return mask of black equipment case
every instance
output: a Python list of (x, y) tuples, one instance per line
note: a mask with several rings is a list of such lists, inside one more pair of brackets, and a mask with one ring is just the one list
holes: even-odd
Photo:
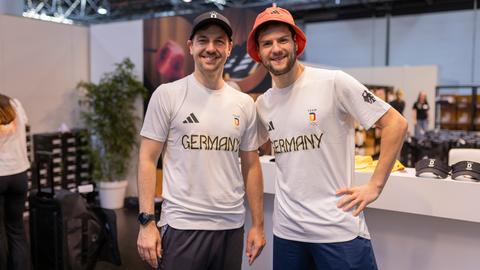
[[(29, 200), (29, 215), (32, 261), (34, 269), (69, 270), (84, 270), (93, 269), (103, 246), (113, 239), (107, 235), (106, 229), (112, 226), (116, 228), (116, 223), (105, 227), (105, 222), (99, 213), (99, 209), (91, 209), (83, 196), (78, 193), (63, 189), (55, 190), (53, 182), (52, 159), (52, 154), (47, 152), (37, 155), (32, 172), (37, 188), (37, 192), (30, 195)], [(41, 188), (40, 180), (45, 174), (48, 182), (47, 188)], [(116, 246), (117, 256), (116, 264), (120, 264), (118, 246)], [(116, 245), (116, 235), (114, 241)]]

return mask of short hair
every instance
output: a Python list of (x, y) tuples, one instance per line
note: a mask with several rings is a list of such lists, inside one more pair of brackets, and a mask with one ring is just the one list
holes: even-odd
[(296, 33), (292, 26), (286, 23), (278, 21), (269, 21), (265, 23), (264, 23), (259, 26), (258, 27), (255, 32), (254, 39), (257, 47), (259, 47), (258, 38), (261, 32), (265, 31), (267, 29), (272, 26), (278, 26), (283, 25), (287, 26), (292, 35), (292, 39), (294, 39), (296, 35)]
[(0, 125), (5, 125), (9, 124), (15, 119), (16, 115), (15, 110), (12, 105), (10, 101), (11, 101), (11, 98), (2, 94), (0, 94)]

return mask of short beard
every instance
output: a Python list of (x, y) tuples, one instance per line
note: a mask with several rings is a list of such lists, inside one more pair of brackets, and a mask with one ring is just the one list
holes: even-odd
[(291, 54), (289, 54), (288, 59), (287, 57), (288, 62), (286, 67), (282, 69), (275, 69), (269, 64), (262, 60), (262, 64), (271, 74), (275, 76), (279, 76), (283, 75), (287, 73), (292, 69), (295, 64), (296, 57), (296, 53), (295, 51)]

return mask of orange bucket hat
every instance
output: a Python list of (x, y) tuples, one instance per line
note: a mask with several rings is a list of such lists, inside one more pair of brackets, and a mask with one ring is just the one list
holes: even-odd
[(288, 10), (282, 8), (276, 7), (269, 7), (259, 14), (257, 16), (253, 27), (248, 37), (247, 44), (247, 51), (251, 58), (257, 62), (261, 62), (258, 52), (257, 45), (255, 39), (255, 33), (259, 26), (267, 22), (272, 21), (276, 21), (285, 23), (291, 26), (294, 30), (296, 34), (297, 52), (297, 57), (301, 55), (305, 49), (306, 43), (306, 37), (303, 31), (296, 25), (292, 16)]

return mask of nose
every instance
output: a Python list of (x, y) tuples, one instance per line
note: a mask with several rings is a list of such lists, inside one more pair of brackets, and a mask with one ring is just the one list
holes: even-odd
[(275, 41), (274, 43), (273, 41), (272, 48), (272, 52), (273, 54), (277, 54), (281, 52), (281, 47), (279, 43)]
[(216, 50), (214, 42), (208, 42), (205, 49), (206, 49), (207, 52), (214, 52)]

